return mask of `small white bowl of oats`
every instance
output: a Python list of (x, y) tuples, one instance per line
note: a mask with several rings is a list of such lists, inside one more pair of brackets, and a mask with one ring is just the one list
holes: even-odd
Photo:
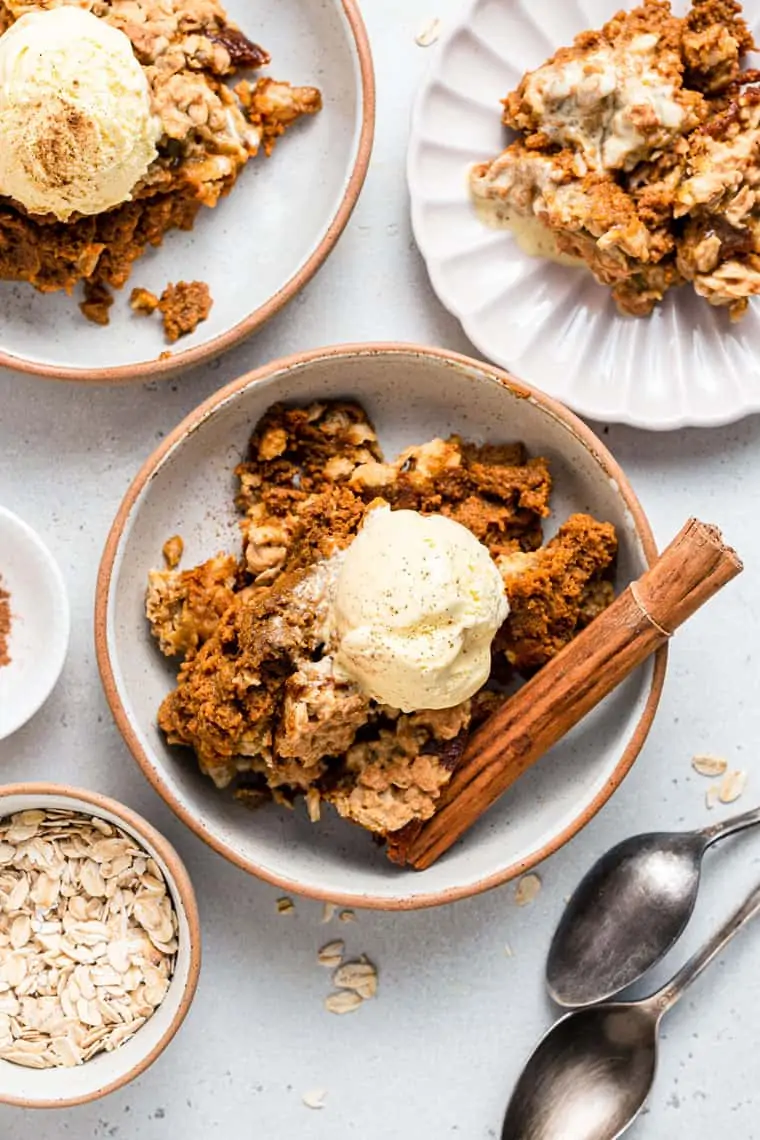
[(200, 968), (200, 930), (196, 899), (188, 874), (175, 850), (149, 823), (121, 804), (92, 792), (49, 784), (0, 786), (0, 1102), (28, 1108), (67, 1107), (91, 1101), (120, 1088), (144, 1071), (169, 1044), (184, 1020), (194, 996)]

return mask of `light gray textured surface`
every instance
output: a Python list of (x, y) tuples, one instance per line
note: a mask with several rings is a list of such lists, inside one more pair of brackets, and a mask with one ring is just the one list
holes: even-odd
[[(217, 386), (267, 359), (329, 342), (376, 339), (418, 340), (469, 351), (458, 328), (432, 297), (409, 233), (403, 166), (409, 107), (427, 58), (413, 37), (432, 17), (454, 18), (462, 0), (364, 0), (378, 71), (379, 116), (376, 152), (364, 197), (335, 255), (306, 292), (256, 339), (211, 367), (163, 384), (104, 390), (0, 375), (0, 500), (38, 528), (56, 552), (71, 592), (73, 631), (70, 655), (60, 685), (43, 711), (17, 736), (0, 744), (0, 771), (4, 780), (48, 778), (83, 784), (114, 795), (142, 812), (176, 843), (197, 886), (204, 924), (205, 962), (199, 993), (183, 1033), (152, 1069), (128, 1089), (88, 1108), (40, 1115), (0, 1107), (0, 1134), (15, 1140), (174, 1140), (292, 1140), (404, 1140), (450, 1136), (479, 1140), (498, 1135), (503, 1107), (523, 1059), (552, 1016), (541, 986), (544, 957), (564, 900), (591, 861), (616, 840), (639, 829), (705, 823), (704, 792), (709, 783), (692, 773), (688, 762), (694, 751), (717, 751), (751, 772), (743, 807), (760, 798), (760, 768), (752, 748), (760, 727), (755, 646), (760, 626), (755, 610), (760, 564), (755, 508), (760, 492), (760, 420), (721, 430), (656, 437), (612, 427), (604, 437), (633, 480), (662, 543), (693, 513), (721, 525), (747, 561), (747, 573), (676, 638), (659, 718), (638, 765), (609, 806), (573, 843), (541, 869), (545, 889), (530, 908), (518, 909), (510, 887), (446, 909), (407, 915), (359, 914), (356, 924), (321, 926), (319, 905), (298, 901), (294, 916), (277, 916), (275, 891), (225, 864), (177, 822), (144, 782), (113, 726), (99, 686), (92, 641), (93, 590), (100, 550), (117, 505), (137, 467), (163, 433)], [(756, 969), (760, 929), (749, 930), (666, 1023), (660, 1077), (649, 1110), (632, 1135), (648, 1140), (711, 1136), (722, 1129), (743, 1140), (760, 1139), (756, 1077), (760, 983)], [(708, 857), (705, 890), (679, 958), (760, 878), (760, 836), (747, 836)], [(344, 936), (351, 952), (367, 951), (382, 973), (379, 999), (344, 1019), (323, 1012), (330, 977), (314, 961), (320, 944)], [(319, 1087), (329, 1093), (321, 1112), (303, 1106), (302, 1093)]]

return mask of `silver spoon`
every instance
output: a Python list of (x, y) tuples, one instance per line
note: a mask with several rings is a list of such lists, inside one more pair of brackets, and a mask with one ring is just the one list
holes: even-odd
[(702, 860), (708, 848), (721, 839), (760, 823), (760, 808), (698, 831), (685, 833), (655, 833), (631, 837), (612, 849), (591, 868), (570, 899), (551, 945), (547, 965), (547, 985), (552, 998), (562, 1006), (575, 1009), (609, 999), (639, 979), (672, 948), (684, 930), (692, 914), (699, 887)]
[(646, 999), (630, 1003), (609, 1003), (567, 1014), (545, 1035), (525, 1067), (509, 1103), (500, 1140), (614, 1140), (626, 1130), (640, 1112), (654, 1083), (657, 1062), (659, 1025), (664, 1014), (669, 1011), (713, 959), (752, 917), (760, 911), (760, 886), (707, 944), (694, 955), (665, 987)]

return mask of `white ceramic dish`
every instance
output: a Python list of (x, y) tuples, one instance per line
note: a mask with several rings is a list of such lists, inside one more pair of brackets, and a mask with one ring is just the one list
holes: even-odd
[(524, 440), (530, 450), (550, 457), (556, 483), (551, 524), (556, 527), (574, 510), (588, 510), (616, 524), (620, 535), (619, 577), (625, 583), (642, 573), (655, 551), (649, 526), (623, 474), (599, 440), (566, 409), (514, 383), (494, 368), (432, 349), (383, 345), (320, 350), (273, 364), (221, 390), (186, 419), (146, 462), (125, 498), (108, 539), (99, 574), (96, 605), (96, 646), (107, 697), (123, 736), (151, 782), (184, 821), (227, 858), (289, 891), (357, 906), (412, 908), (445, 902), (484, 890), (516, 875), (557, 849), (591, 818), (621, 781), (644, 742), (659, 696), (666, 658), (648, 663), (525, 778), (438, 864), (421, 874), (393, 867), (365, 832), (329, 814), (319, 825), (310, 824), (302, 807), (294, 812), (269, 807), (253, 814), (211, 785), (200, 773), (192, 753), (169, 748), (155, 724), (159, 703), (175, 682), (176, 668), (159, 654), (143, 616), (147, 571), (161, 563), (161, 546), (175, 532), (185, 538), (185, 567), (224, 549), (239, 549), (233, 468), (244, 453), (256, 419), (278, 398), (295, 402), (349, 395), (361, 400), (375, 421), (386, 454), (455, 431), (475, 440)]
[[(617, 0), (471, 0), (462, 18), (441, 43), (415, 106), (407, 168), (414, 232), (439, 300), (460, 320), (469, 338), (486, 356), (589, 418), (660, 430), (725, 424), (760, 410), (760, 302), (753, 303), (745, 321), (732, 326), (725, 311), (714, 310), (688, 288), (671, 292), (650, 319), (637, 320), (620, 316), (608, 292), (585, 271), (535, 259), (523, 253), (508, 232), (489, 230), (478, 220), (469, 197), (467, 178), (471, 165), (493, 157), (506, 146), (507, 133), (500, 123), (500, 100), (517, 85), (524, 72), (537, 66), (581, 30), (598, 27), (622, 6)], [(756, 36), (760, 30), (760, 3), (750, 0), (743, 6)], [(686, 9), (685, 0), (674, 0), (677, 14)]]
[(200, 968), (201, 949), (199, 917), (193, 888), (184, 866), (173, 847), (144, 819), (116, 801), (84, 790), (49, 784), (0, 785), (0, 818), (29, 809), (62, 809), (85, 812), (115, 824), (134, 837), (159, 865), (167, 883), (178, 919), (178, 949), (174, 973), (165, 999), (130, 1041), (110, 1053), (102, 1053), (77, 1068), (33, 1070), (0, 1059), (0, 1102), (27, 1108), (64, 1108), (98, 1099), (128, 1083), (149, 1067), (170, 1043), (184, 1020), (195, 994)]
[[(0, 364), (53, 378), (105, 381), (139, 378), (173, 372), (221, 353), (248, 335), (287, 303), (320, 267), (345, 227), (363, 185), (371, 151), (374, 126), (374, 82), (370, 48), (356, 0), (256, 0), (224, 0), (231, 19), (272, 54), (272, 64), (261, 73), (323, 90), (323, 112), (296, 125), (268, 159), (262, 154), (251, 160), (230, 194), (214, 210), (201, 209), (192, 233), (169, 233), (160, 249), (148, 251), (135, 265), (129, 283), (117, 293), (108, 330), (84, 320), (75, 299), (60, 293), (43, 295), (23, 284), (0, 282)], [(130, 289), (137, 284), (160, 294), (169, 280), (207, 281), (214, 303), (209, 318), (171, 348), (168, 359), (158, 358), (167, 349), (160, 320), (136, 317), (127, 305)]]
[(63, 577), (52, 555), (36, 532), (12, 512), (0, 506), (0, 586), (10, 594), (11, 628), (8, 644), (10, 663), (0, 668), (0, 741), (24, 725), (39, 709), (51, 693), (61, 673), (68, 648), (70, 627), (69, 604)]

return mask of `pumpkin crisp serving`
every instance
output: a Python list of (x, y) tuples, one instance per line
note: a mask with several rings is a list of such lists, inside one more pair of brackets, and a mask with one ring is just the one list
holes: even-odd
[[(253, 432), (248, 457), (237, 469), (243, 556), (221, 553), (192, 569), (169, 568), (150, 572), (145, 611), (162, 652), (181, 661), (177, 685), (160, 706), (159, 724), (170, 743), (193, 749), (203, 772), (252, 806), (271, 798), (289, 804), (304, 794), (310, 817), (318, 820), (322, 803), (383, 837), (416, 820), (429, 819), (463, 752), (469, 732), (505, 700), (508, 683), (541, 667), (612, 601), (617, 539), (612, 525), (574, 514), (545, 545), (542, 526), (549, 513), (552, 480), (546, 459), (529, 456), (521, 443), (474, 445), (454, 436), (409, 448), (393, 461), (384, 460), (374, 428), (358, 403), (332, 402), (300, 407), (273, 406)], [(408, 680), (397, 704), (388, 703), (395, 679)], [(379, 543), (372, 558), (361, 547)]]
[(521, 232), (527, 223), (553, 236), (557, 253), (585, 262), (599, 282), (610, 287), (621, 313), (646, 317), (671, 288), (688, 282), (711, 305), (727, 307), (733, 320), (743, 317), (750, 298), (760, 290), (760, 72), (742, 70), (743, 56), (756, 47), (736, 0), (694, 0), (686, 17), (674, 17), (668, 0), (649, 0), (631, 12), (621, 11), (599, 31), (587, 31), (532, 73), (504, 101), (503, 122), (519, 135), (497, 159), (474, 167), (470, 189), (487, 218)]
[(230, 191), (245, 164), (262, 150), (268, 155), (281, 135), (301, 117), (321, 110), (320, 91), (268, 78), (245, 78), (270, 62), (269, 55), (229, 21), (218, 0), (85, 0), (85, 4), (0, 0), (0, 279), (28, 282), (42, 292), (71, 291), (81, 282), (84, 288), (83, 314), (92, 321), (107, 325), (111, 288), (125, 285), (135, 260), (173, 229), (191, 230), (201, 206), (213, 207)]

